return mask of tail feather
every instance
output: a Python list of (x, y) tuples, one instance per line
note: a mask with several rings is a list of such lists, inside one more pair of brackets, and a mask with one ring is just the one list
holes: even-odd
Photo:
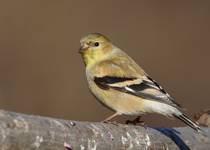
[(180, 114), (182, 115), (174, 115), (174, 116), (189, 126), (193, 129), (198, 132), (203, 132), (201, 128), (200, 128), (198, 124), (193, 121), (187, 116), (184, 114)]

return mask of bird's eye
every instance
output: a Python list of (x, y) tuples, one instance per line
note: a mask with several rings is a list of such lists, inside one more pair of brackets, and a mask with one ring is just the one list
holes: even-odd
[(100, 46), (99, 45), (99, 42), (95, 42), (94, 45), (96, 47)]

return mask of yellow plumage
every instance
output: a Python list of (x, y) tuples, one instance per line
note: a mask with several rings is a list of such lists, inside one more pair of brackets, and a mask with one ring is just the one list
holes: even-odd
[(89, 87), (91, 91), (103, 105), (104, 105), (116, 112), (116, 113), (105, 120), (109, 120), (118, 115), (134, 115), (138, 116), (147, 113), (156, 113), (167, 116), (171, 117), (175, 117), (179, 119), (184, 122), (197, 131), (201, 131), (200, 130), (199, 126), (188, 118), (182, 111), (180, 105), (175, 102), (170, 96), (158, 83), (148, 76), (140, 66), (136, 64), (134, 60), (127, 55), (127, 54), (117, 47), (111, 43), (109, 39), (101, 34), (96, 33), (94, 34), (89, 34), (80, 40), (81, 45), (80, 52), (84, 61), (86, 68), (86, 74)]

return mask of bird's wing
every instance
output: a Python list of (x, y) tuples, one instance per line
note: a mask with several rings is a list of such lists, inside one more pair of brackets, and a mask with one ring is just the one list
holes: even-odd
[(118, 61), (113, 61), (115, 60), (100, 63), (98, 67), (100, 69), (102, 69), (96, 74), (100, 75), (94, 77), (94, 81), (100, 88), (107, 89), (112, 89), (116, 90), (136, 96), (145, 99), (156, 101), (167, 104), (180, 109), (182, 107), (177, 103), (176, 103), (172, 97), (154, 80), (145, 73), (144, 72), (141, 68), (134, 63), (129, 64), (129, 63), (124, 60), (119, 61), (119, 58)]

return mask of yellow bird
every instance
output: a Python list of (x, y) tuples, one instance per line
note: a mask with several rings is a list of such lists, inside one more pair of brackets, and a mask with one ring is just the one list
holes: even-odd
[(177, 118), (185, 123), (198, 132), (201, 131), (200, 127), (187, 116), (184, 114), (182, 109), (178, 103), (176, 103), (172, 97), (154, 80), (144, 72), (144, 71), (135, 61), (119, 48), (112, 44), (112, 43), (108, 38), (101, 34), (97, 33), (93, 33), (86, 36), (82, 38), (80, 42), (81, 46), (79, 51), (83, 58), (86, 69), (86, 75), (88, 84), (91, 91), (100, 102), (115, 112), (114, 114), (104, 120), (104, 121), (108, 121), (117, 116), (118, 115), (125, 115), (140, 116), (146, 113), (157, 113), (169, 117), (173, 117)]

